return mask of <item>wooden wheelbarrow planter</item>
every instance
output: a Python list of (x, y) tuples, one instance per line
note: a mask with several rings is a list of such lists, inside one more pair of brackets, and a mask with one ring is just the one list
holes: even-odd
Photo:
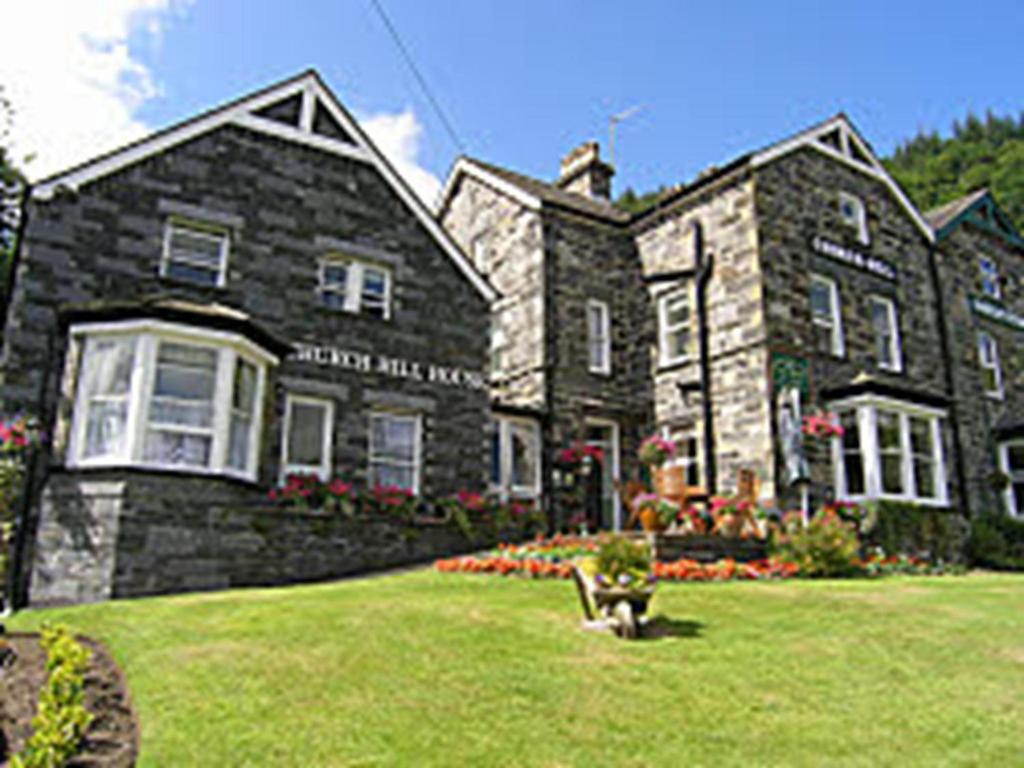
[(654, 585), (641, 588), (607, 587), (598, 586), (592, 578), (580, 568), (578, 564), (573, 564), (572, 573), (578, 591), (585, 615), (583, 623), (584, 628), (601, 630), (610, 629), (620, 637), (628, 639), (634, 639), (642, 635), (644, 627), (648, 622), (647, 610), (650, 600), (654, 593)]

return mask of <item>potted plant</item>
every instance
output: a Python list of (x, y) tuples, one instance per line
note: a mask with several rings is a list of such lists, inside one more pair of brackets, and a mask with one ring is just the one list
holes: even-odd
[(653, 469), (661, 467), (675, 456), (677, 448), (676, 443), (655, 434), (646, 438), (641, 442), (638, 452), (638, 457), (641, 463)]
[(596, 555), (579, 560), (574, 564), (578, 582), (591, 610), (605, 617), (622, 637), (635, 638), (642, 629), (650, 600), (654, 592), (656, 578), (652, 570), (650, 549), (645, 542), (635, 542), (621, 535), (606, 535), (601, 538)]
[(679, 511), (678, 506), (655, 494), (645, 493), (637, 496), (634, 500), (634, 506), (637, 517), (640, 521), (644, 531), (649, 533), (663, 531), (674, 522)]

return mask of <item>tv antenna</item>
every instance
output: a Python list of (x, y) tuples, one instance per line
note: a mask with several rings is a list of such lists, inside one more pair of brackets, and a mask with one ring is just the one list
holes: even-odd
[(633, 116), (644, 108), (640, 105), (636, 105), (628, 108), (620, 112), (609, 117), (609, 164), (614, 168), (615, 160), (615, 137), (618, 124)]

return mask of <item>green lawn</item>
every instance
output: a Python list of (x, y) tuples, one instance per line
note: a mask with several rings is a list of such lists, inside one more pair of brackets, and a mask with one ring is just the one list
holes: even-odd
[(1024, 765), (1024, 577), (1006, 575), (829, 582), (662, 584), (653, 611), (669, 618), (666, 637), (631, 643), (580, 630), (577, 600), (571, 583), (418, 572), (313, 586), (172, 597), (19, 614), (12, 628), (27, 629), (54, 618), (107, 642), (125, 670), (143, 723), (143, 765), (265, 765), (582, 765)]

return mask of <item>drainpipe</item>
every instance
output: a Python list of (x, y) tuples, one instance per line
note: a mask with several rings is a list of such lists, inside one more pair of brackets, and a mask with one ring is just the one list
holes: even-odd
[(711, 378), (706, 299), (707, 293), (707, 286), (713, 272), (713, 254), (705, 254), (703, 229), (700, 221), (693, 221), (692, 228), (694, 244), (696, 275), (696, 304), (698, 327), (698, 343), (700, 374), (700, 387), (703, 411), (704, 443), (707, 489), (710, 496), (717, 492), (717, 475), (711, 389)]
[(961, 495), (961, 506), (969, 518), (973, 513), (968, 504), (968, 491), (964, 464), (965, 458), (963, 450), (959, 425), (958, 411), (959, 405), (956, 395), (955, 379), (953, 371), (953, 359), (946, 320), (945, 302), (940, 280), (935, 246), (930, 244), (928, 248), (929, 271), (936, 300), (936, 310), (941, 351), (944, 369), (946, 390), (951, 402), (949, 418), (953, 445), (957, 453), (956, 473)]

